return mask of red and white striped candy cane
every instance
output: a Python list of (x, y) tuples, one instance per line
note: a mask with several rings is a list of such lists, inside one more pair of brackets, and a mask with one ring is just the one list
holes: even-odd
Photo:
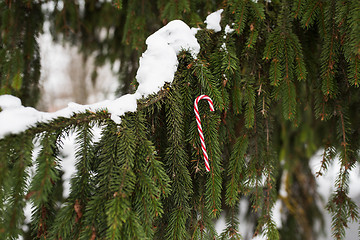
[(205, 99), (208, 101), (210, 109), (210, 111), (214, 111), (213, 103), (210, 97), (206, 95), (201, 95), (197, 97), (194, 102), (194, 110), (196, 118), (199, 135), (200, 136), (201, 146), (202, 149), (205, 162), (205, 166), (207, 171), (210, 171), (210, 169), (207, 152), (206, 148), (205, 143), (204, 137), (201, 125), (201, 121), (198, 109), (198, 103), (201, 99)]

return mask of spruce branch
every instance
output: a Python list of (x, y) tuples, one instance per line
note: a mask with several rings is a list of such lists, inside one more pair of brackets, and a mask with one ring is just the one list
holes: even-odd
[(338, 65), (337, 67), (338, 62), (339, 46), (339, 31), (336, 22), (334, 18), (329, 16), (336, 14), (336, 7), (334, 1), (330, 1), (326, 6), (325, 10), (326, 12), (327, 19), (325, 19), (325, 26), (328, 33), (324, 38), (324, 42), (323, 49), (321, 55), (322, 65), (321, 65), (322, 87), (323, 94), (327, 96), (332, 97), (337, 94), (337, 86), (335, 80), (335, 75), (338, 70)]
[(50, 239), (67, 238), (79, 238), (83, 223), (82, 218), (89, 198), (93, 191), (92, 182), (90, 177), (91, 167), (91, 162), (93, 159), (93, 133), (90, 125), (88, 123), (83, 125), (78, 126), (76, 130), (76, 143), (77, 147), (75, 155), (76, 161), (75, 168), (76, 166), (76, 174), (71, 178), (70, 185), (70, 194), (63, 207), (56, 216), (53, 226), (50, 232)]
[(227, 184), (226, 193), (226, 200), (227, 204), (231, 207), (235, 207), (238, 202), (239, 198), (239, 194), (241, 193), (242, 189), (241, 183), (246, 175), (245, 161), (246, 153), (248, 146), (248, 139), (246, 135), (243, 135), (238, 138), (233, 148), (232, 154), (229, 160), (228, 169), (227, 169), (229, 180)]
[(219, 82), (217, 81), (216, 80), (208, 67), (208, 63), (207, 62), (202, 60), (198, 60), (194, 65), (193, 72), (194, 75), (198, 78), (202, 88), (203, 88), (203, 91), (207, 93), (213, 101), (217, 109), (222, 109), (224, 108), (223, 101), (221, 97), (221, 93), (220, 86)]
[(27, 188), (27, 183), (29, 176), (27, 168), (32, 165), (31, 160), (33, 147), (32, 138), (26, 135), (21, 135), (11, 139), (11, 147), (13, 151), (9, 159), (11, 163), (9, 179), (4, 181), (8, 182), (1, 186), (6, 186), (10, 189), (2, 189), (8, 191), (8, 197), (5, 191), (3, 196), (1, 193), (0, 197), (1, 201), (4, 201), (4, 205), (0, 209), (3, 209), (3, 220), (1, 220), (4, 228), (8, 229), (5, 235), (5, 238), (17, 238), (20, 233), (19, 229), (20, 229), (24, 220), (24, 216), (23, 209), (25, 206), (25, 198), (24, 194)]
[(58, 161), (57, 156), (59, 147), (57, 142), (58, 140), (58, 134), (50, 132), (43, 135), (41, 141), (42, 149), (36, 161), (37, 167), (36, 174), (32, 180), (28, 196), (30, 196), (34, 207), (32, 214), (33, 231), (35, 232), (38, 238), (46, 238), (53, 220), (54, 208), (54, 195), (53, 197), (54, 185), (59, 178)]
[(212, 116), (209, 120), (203, 119), (209, 124), (204, 124), (204, 132), (207, 137), (208, 141), (209, 154), (210, 158), (210, 164), (211, 174), (207, 176), (206, 189), (205, 195), (206, 197), (206, 206), (208, 210), (214, 218), (218, 216), (221, 211), (221, 192), (222, 188), (221, 167), (222, 169), (221, 158), (220, 145), (218, 135), (218, 131), (220, 120), (218, 116)]
[(167, 173), (171, 180), (171, 187), (172, 191), (171, 202), (172, 210), (169, 217), (166, 236), (167, 239), (182, 239), (187, 238), (188, 232), (185, 224), (189, 216), (190, 209), (189, 208), (189, 202), (190, 194), (192, 194), (192, 183), (189, 171), (187, 167), (188, 165), (188, 157), (185, 150), (184, 143), (185, 136), (184, 131), (184, 125), (183, 118), (184, 116), (181, 96), (177, 89), (173, 88), (171, 92), (169, 92), (167, 103), (168, 103), (165, 107), (166, 115), (167, 131), (169, 135), (168, 140), (169, 144), (165, 153), (165, 164), (167, 171)]
[(239, 219), (238, 218), (239, 208), (239, 204), (238, 204), (231, 208), (230, 209), (227, 215), (226, 223), (226, 227), (221, 234), (220, 237), (221, 240), (228, 240), (226, 239), (235, 240), (239, 240), (243, 239), (243, 238), (240, 233), (239, 234), (238, 228), (240, 225)]

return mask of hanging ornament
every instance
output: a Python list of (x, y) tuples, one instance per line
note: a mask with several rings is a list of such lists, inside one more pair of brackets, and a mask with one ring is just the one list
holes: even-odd
[(205, 163), (206, 171), (210, 172), (210, 169), (207, 152), (205, 144), (204, 136), (201, 125), (201, 121), (198, 109), (198, 102), (202, 99), (204, 99), (208, 101), (210, 109), (210, 111), (214, 111), (213, 103), (210, 97), (206, 95), (201, 95), (197, 97), (194, 102), (194, 111), (195, 113), (198, 130), (201, 143), (201, 150), (202, 148)]

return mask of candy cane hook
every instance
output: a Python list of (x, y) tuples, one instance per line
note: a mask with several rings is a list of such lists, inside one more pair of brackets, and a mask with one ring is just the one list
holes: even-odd
[(204, 137), (201, 125), (201, 121), (198, 109), (198, 103), (201, 99), (205, 99), (208, 101), (210, 109), (210, 111), (214, 111), (213, 103), (210, 97), (206, 95), (201, 95), (197, 97), (194, 102), (194, 111), (195, 113), (198, 130), (201, 143), (201, 146), (203, 153), (205, 163), (206, 171), (210, 171), (210, 169), (207, 152), (206, 148), (205, 143)]

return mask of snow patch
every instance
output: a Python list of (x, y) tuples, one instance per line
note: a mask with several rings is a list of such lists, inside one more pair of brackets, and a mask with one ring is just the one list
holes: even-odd
[(195, 28), (193, 27), (192, 26), (191, 31), (194, 37), (196, 35), (199, 30), (201, 30), (201, 28)]
[(142, 96), (150, 95), (160, 90), (164, 83), (172, 83), (178, 64), (177, 56), (181, 50), (188, 50), (195, 59), (200, 50), (200, 47), (194, 35), (194, 31), (189, 28), (190, 27), (180, 20), (174, 20), (147, 38), (146, 43), (148, 47), (140, 59), (140, 66), (136, 76), (139, 86), (136, 92)]
[(272, 217), (274, 222), (275, 222), (277, 229), (281, 229), (282, 227), (282, 201), (279, 199), (278, 198), (274, 205), (272, 209), (272, 211), (273, 217)]
[(4, 107), (8, 102), (7, 101), (3, 102), (4, 99), (7, 100), (11, 97), (15, 98), (16, 100), (12, 101), (12, 103), (19, 102), (21, 103), (20, 99), (12, 96), (6, 95), (2, 95), (9, 98), (0, 98), (0, 107), (1, 105), (3, 110), (0, 114), (0, 137), (3, 137), (8, 134), (12, 133), (16, 134), (26, 130), (30, 126), (34, 124), (42, 119), (42, 117), (36, 109), (30, 107), (26, 107), (17, 105), (7, 105), (4, 109), (3, 105)]
[(60, 157), (61, 161), (59, 161), (60, 165), (60, 168), (64, 173), (62, 177), (63, 183), (63, 196), (65, 199), (69, 196), (71, 187), (70, 182), (71, 178), (76, 171), (75, 163), (76, 161), (75, 153), (76, 151), (75, 138), (76, 138), (75, 134), (72, 134), (62, 139), (63, 144), (62, 145), (62, 149), (60, 150), (62, 157)]
[(226, 35), (230, 34), (234, 32), (234, 28), (233, 30), (229, 25), (226, 25), (224, 31), (225, 35)]
[(0, 98), (0, 108), (4, 110), (7, 109), (16, 108), (21, 107), (21, 102), (18, 98), (11, 95), (1, 95)]
[(220, 20), (221, 22), (221, 14), (223, 11), (223, 9), (220, 9), (215, 12), (214, 12), (207, 16), (206, 20), (203, 22), (207, 24), (207, 29), (214, 30), (214, 32), (218, 32), (221, 31)]

